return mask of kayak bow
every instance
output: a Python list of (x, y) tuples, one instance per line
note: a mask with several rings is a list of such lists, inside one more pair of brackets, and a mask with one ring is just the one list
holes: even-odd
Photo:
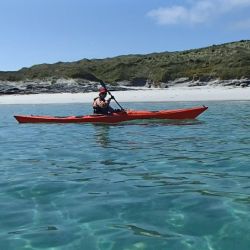
[(151, 111), (142, 111), (128, 110), (114, 113), (106, 115), (99, 114), (79, 116), (67, 116), (63, 117), (51, 116), (22, 115), (14, 115), (15, 119), (20, 123), (117, 123), (126, 121), (146, 119), (194, 119), (206, 110), (208, 107), (203, 106), (201, 107), (196, 107), (184, 109), (169, 110)]

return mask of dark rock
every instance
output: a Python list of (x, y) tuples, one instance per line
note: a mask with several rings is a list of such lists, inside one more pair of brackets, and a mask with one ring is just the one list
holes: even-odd
[(33, 89), (34, 86), (32, 84), (28, 84), (26, 87), (26, 89), (31, 90), (29, 89)]
[(223, 81), (221, 85), (224, 86), (235, 86), (235, 82), (233, 81)]
[(188, 87), (192, 87), (203, 86), (207, 85), (207, 82), (195, 81), (193, 81), (189, 83), (188, 86)]
[(15, 88), (10, 88), (3, 91), (1, 94), (13, 95), (14, 94), (20, 94), (20, 92), (21, 92), (19, 88), (17, 88), (13, 87)]
[(246, 83), (242, 83), (239, 85), (243, 88), (250, 86), (250, 84)]
[(246, 86), (250, 86), (250, 80), (246, 80), (242, 81), (242, 84)]
[(168, 88), (169, 87), (168, 84), (169, 83), (161, 82), (160, 85), (161, 88)]
[(147, 79), (145, 78), (134, 78), (131, 82), (133, 87), (134, 86), (145, 86), (145, 85), (147, 81)]
[(145, 87), (150, 88), (152, 87), (153, 83), (153, 81), (149, 79), (147, 79), (145, 85)]
[(234, 86), (241, 86), (242, 83), (238, 81), (236, 82), (234, 82)]
[(205, 76), (207, 75), (199, 77), (199, 81), (202, 82), (206, 82), (206, 83), (214, 79), (214, 77), (212, 76)]
[(184, 83), (189, 81), (189, 78), (187, 77), (181, 77), (183, 78), (178, 78), (173, 81), (173, 83), (178, 84)]

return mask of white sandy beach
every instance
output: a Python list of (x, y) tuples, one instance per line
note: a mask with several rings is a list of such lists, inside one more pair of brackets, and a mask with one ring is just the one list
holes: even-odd
[[(156, 102), (179, 101), (223, 101), (250, 100), (250, 88), (232, 87), (217, 87), (206, 86), (202, 87), (175, 87), (164, 89), (146, 89), (123, 91), (118, 91), (112, 92), (118, 102)], [(72, 94), (68, 93), (56, 94), (43, 94), (21, 95), (6, 95), (0, 96), (0, 104), (32, 104), (67, 103), (91, 103), (98, 94), (97, 92), (91, 92), (89, 93), (82, 93)]]

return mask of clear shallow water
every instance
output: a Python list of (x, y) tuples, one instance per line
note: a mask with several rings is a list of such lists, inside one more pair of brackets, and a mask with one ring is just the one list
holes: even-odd
[[(140, 249), (203, 250), (250, 250), (250, 240), (250, 102), (206, 102), (209, 108), (197, 121), (181, 123), (150, 123), (123, 125), (92, 125), (70, 124), (63, 125), (51, 124), (17, 124), (12, 114), (45, 114), (62, 115), (90, 113), (89, 105), (0, 105), (0, 249), (37, 249), (136, 250)], [(129, 108), (141, 109), (145, 104), (148, 109), (178, 108), (194, 106), (198, 103), (179, 103), (170, 103), (124, 104)]]

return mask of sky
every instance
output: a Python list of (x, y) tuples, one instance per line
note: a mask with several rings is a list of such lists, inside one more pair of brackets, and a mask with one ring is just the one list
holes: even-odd
[(103, 58), (129, 54), (143, 54), (168, 51), (180, 51), (229, 42), (250, 39), (250, 0), (127, 0), (0, 0), (0, 71), (11, 71), (41, 63), (70, 62), (84, 59)]

